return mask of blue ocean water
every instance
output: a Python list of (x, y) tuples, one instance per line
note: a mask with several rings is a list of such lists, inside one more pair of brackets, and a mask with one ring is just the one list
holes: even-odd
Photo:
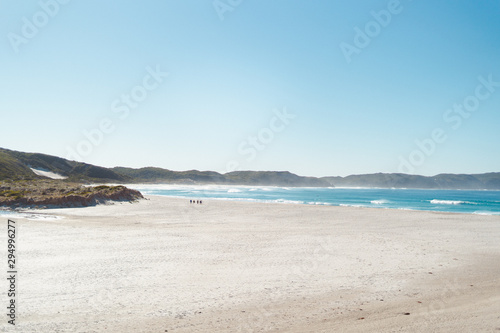
[(147, 195), (157, 195), (193, 199), (241, 200), (246, 201), (288, 203), (319, 205), (346, 206), (417, 210), (494, 215), (500, 215), (500, 191), (473, 190), (436, 190), (402, 189), (350, 188), (305, 188), (283, 187), (249, 186), (221, 186), (217, 185), (195, 186), (169, 185), (126, 185), (138, 190)]

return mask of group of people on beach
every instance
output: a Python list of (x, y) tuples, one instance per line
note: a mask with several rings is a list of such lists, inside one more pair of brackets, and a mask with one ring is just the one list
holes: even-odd
[(190, 200), (190, 204), (194, 204), (192, 203), (197, 204), (202, 204), (202, 200)]

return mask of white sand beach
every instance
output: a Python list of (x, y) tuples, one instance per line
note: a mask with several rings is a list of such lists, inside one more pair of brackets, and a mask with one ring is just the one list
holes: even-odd
[[(17, 332), (359, 332), (500, 332), (500, 217), (416, 211), (204, 200), (203, 205), (189, 204), (189, 200), (149, 196), (147, 200), (132, 204), (127, 203), (86, 208), (48, 210), (39, 212), (64, 217), (57, 220), (18, 220), (19, 269)], [(5, 317), (0, 327), (11, 329)], [(0, 243), (6, 245), (6, 231)]]

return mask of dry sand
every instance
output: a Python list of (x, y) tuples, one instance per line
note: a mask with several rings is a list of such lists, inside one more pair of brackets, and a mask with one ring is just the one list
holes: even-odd
[[(188, 200), (157, 197), (149, 197), (139, 203), (43, 211), (50, 214), (64, 216), (59, 220), (17, 220), (21, 227), (18, 233), (19, 252), (18, 315), (17, 332), (360, 332), (500, 332), (500, 217), (379, 209), (215, 201), (204, 201), (203, 205), (190, 205)], [(0, 329), (10, 331), (5, 314)], [(6, 231), (1, 236), (1, 244), (6, 244)]]

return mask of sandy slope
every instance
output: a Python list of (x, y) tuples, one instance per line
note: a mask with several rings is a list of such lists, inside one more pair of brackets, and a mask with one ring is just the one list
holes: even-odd
[(52, 172), (44, 170), (38, 169), (30, 168), (35, 174), (41, 176), (46, 177), (52, 179), (67, 179), (68, 177)]
[[(204, 205), (190, 205), (187, 200), (150, 197), (141, 203), (45, 211), (53, 215), (63, 215), (64, 219), (51, 221), (20, 220), (19, 313), (17, 332), (345, 332), (492, 332), (500, 330), (500, 217), (356, 208), (213, 201), (204, 201)], [(5, 231), (1, 236), (1, 244), (6, 244)], [(5, 318), (0, 327), (6, 328)]]

